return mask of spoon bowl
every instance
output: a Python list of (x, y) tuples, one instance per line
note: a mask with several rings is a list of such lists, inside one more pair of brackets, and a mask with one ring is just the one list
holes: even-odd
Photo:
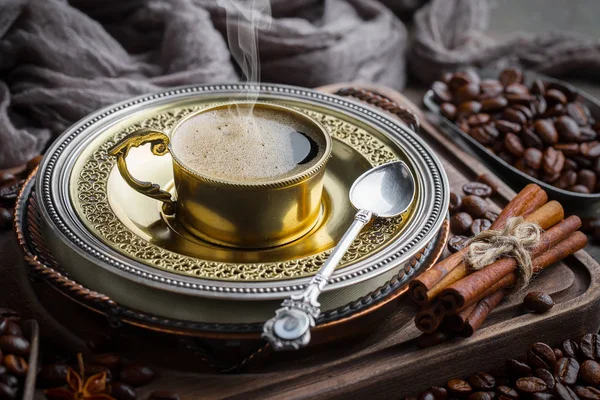
[(412, 174), (404, 162), (399, 161), (381, 165), (366, 172), (359, 177), (353, 184), (350, 191), (350, 200), (354, 207), (359, 210), (368, 210), (378, 217), (388, 218), (397, 216), (405, 212), (413, 201), (415, 193), (415, 182)]

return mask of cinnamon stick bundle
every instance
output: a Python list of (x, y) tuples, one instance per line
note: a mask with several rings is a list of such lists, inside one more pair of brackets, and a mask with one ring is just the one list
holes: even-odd
[[(409, 290), (412, 298), (417, 304), (422, 305), (426, 303), (436, 296), (446, 284), (437, 285), (445, 277), (458, 266), (462, 263), (466, 249), (463, 249), (440, 262), (411, 282)], [(546, 193), (542, 188), (535, 184), (529, 184), (509, 202), (492, 224), (490, 229), (502, 229), (505, 225), (507, 220), (512, 217), (528, 215), (541, 207), (547, 202), (548, 198)], [(449, 281), (453, 282), (461, 278), (453, 276)]]
[[(453, 314), (459, 311), (466, 306), (485, 297), (485, 292), (506, 276), (515, 273), (518, 264), (514, 258), (503, 258), (478, 271), (474, 272), (444, 289), (440, 295), (440, 299), (445, 313)], [(539, 256), (551, 248), (567, 238), (581, 226), (581, 221), (579, 217), (575, 216), (571, 216), (556, 225), (542, 234), (540, 244), (533, 249), (531, 253), (534, 260)]]

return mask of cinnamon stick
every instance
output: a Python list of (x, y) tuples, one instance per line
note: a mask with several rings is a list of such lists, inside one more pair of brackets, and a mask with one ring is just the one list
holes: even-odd
[[(411, 282), (410, 289), (411, 298), (419, 305), (425, 304), (435, 297), (441, 290), (462, 277), (466, 275), (466, 269), (452, 273), (461, 264), (467, 249), (463, 249), (440, 262), (422, 274)], [(533, 184), (529, 184), (511, 200), (492, 224), (490, 229), (500, 229), (504, 227), (508, 218), (530, 214), (539, 208), (547, 202), (547, 193), (537, 185)]]
[[(440, 296), (440, 301), (446, 314), (451, 314), (481, 299), (489, 289), (508, 275), (513, 274), (516, 282), (516, 272), (517, 264), (514, 258), (503, 258), (447, 287)], [(569, 250), (559, 246), (571, 245), (573, 247), (578, 247), (580, 243), (572, 235), (581, 225), (581, 220), (576, 216), (571, 216), (542, 234), (540, 244), (531, 251), (534, 262), (534, 273), (535, 271), (537, 258), (544, 253), (544, 263), (551, 262), (547, 265), (567, 257), (559, 252), (553, 248), (557, 247), (566, 254)], [(567, 240), (572, 242), (562, 243)]]
[(443, 321), (444, 325), (448, 327), (451, 330), (455, 332), (461, 332), (464, 328), (467, 319), (476, 306), (477, 304), (474, 303), (462, 310), (458, 313), (453, 315), (446, 315)]
[(444, 317), (442, 312), (441, 305), (437, 302), (432, 302), (430, 305), (426, 306), (417, 312), (415, 319), (415, 326), (423, 332), (427, 333), (431, 333), (435, 331), (440, 325)]
[(472, 312), (468, 316), (463, 329), (460, 333), (461, 336), (466, 337), (472, 336), (483, 323), (492, 310), (500, 303), (506, 294), (505, 290), (501, 289), (484, 298), (476, 304)]
[[(538, 224), (543, 229), (548, 229), (560, 221), (564, 218), (564, 210), (561, 204), (556, 201), (550, 201), (538, 209), (532, 212), (525, 217), (526, 221)], [(442, 293), (443, 290), (469, 275), (469, 271), (466, 265), (463, 261), (464, 255), (460, 260), (461, 263), (459, 264), (443, 278), (430, 290), (425, 295), (426, 298), (431, 299)], [(467, 249), (465, 249), (466, 254)]]

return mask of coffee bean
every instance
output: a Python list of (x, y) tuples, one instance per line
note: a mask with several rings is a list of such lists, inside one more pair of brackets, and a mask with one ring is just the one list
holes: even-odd
[(543, 96), (538, 95), (535, 99), (530, 105), (530, 109), (531, 109), (533, 114), (537, 117), (543, 116), (546, 113), (547, 109), (547, 103)]
[(135, 386), (139, 386), (144, 385), (148, 383), (153, 380), (155, 374), (153, 370), (147, 366), (142, 364), (137, 363), (133, 363), (125, 366), (121, 369), (119, 376), (120, 380), (128, 384)]
[[(551, 297), (547, 294), (543, 292), (530, 292), (524, 297), (523, 303), (526, 309), (533, 311), (537, 313), (543, 313), (548, 311), (553, 307), (554, 303)], [(550, 366), (537, 366), (540, 368), (547, 368), (551, 369)], [(557, 360), (555, 358), (554, 362)]]
[(435, 399), (436, 400), (446, 400), (448, 396), (448, 394), (447, 390), (443, 387), (440, 387), (434, 386), (430, 388), (429, 387), (429, 392), (433, 394)]
[(482, 99), (480, 103), (481, 105), (481, 111), (486, 112), (492, 112), (501, 110), (505, 108), (508, 104), (507, 98), (500, 96), (497, 97)]
[(514, 108), (510, 107), (512, 108), (506, 108), (503, 113), (503, 119), (512, 122), (516, 123), (522, 126), (523, 125), (527, 122), (527, 116), (520, 111), (519, 111)]
[(569, 187), (567, 190), (577, 193), (585, 194), (589, 194), (590, 193), (589, 189), (585, 186), (581, 185), (576, 185)]
[(477, 182), (470, 182), (463, 185), (463, 192), (468, 195), (473, 195), (478, 196), (484, 198), (491, 196), (492, 192), (492, 188), (485, 183)]
[(538, 170), (540, 169), (542, 164), (543, 154), (539, 149), (530, 147), (525, 150), (523, 156), (527, 165), (531, 168)]
[[(577, 155), (579, 156), (571, 156), (570, 158), (576, 163), (578, 168), (587, 169), (589, 169), (593, 166), (592, 161), (584, 156), (581, 156)], [(581, 146), (583, 145), (587, 145), (586, 143), (582, 143), (580, 146), (580, 152), (581, 150)]]
[(454, 74), (449, 81), (448, 86), (452, 92), (454, 92), (463, 86), (473, 82), (473, 78), (474, 78), (471, 74), (466, 71), (461, 71)]
[(562, 350), (558, 348), (554, 348), (553, 350), (555, 354), (555, 357), (558, 361), (558, 359), (563, 358), (563, 354)]
[(468, 377), (469, 384), (476, 390), (483, 391), (492, 390), (495, 386), (495, 380), (493, 376), (485, 372), (478, 372)]
[(428, 391), (424, 391), (426, 392), (423, 392), (419, 395), (418, 400), (435, 400), (435, 398), (434, 394)]
[(590, 113), (588, 108), (584, 105), (578, 102), (573, 102), (568, 104), (566, 108), (567, 112), (567, 115), (575, 121), (579, 126), (583, 126), (588, 125), (589, 121), (589, 117)]
[(582, 355), (584, 359), (592, 359), (600, 362), (600, 335), (596, 334), (585, 334), (579, 344), (579, 348)]
[(540, 392), (544, 392), (547, 388), (546, 383), (539, 378), (533, 377), (525, 377), (517, 379), (515, 384), (518, 391), (528, 394), (531, 394)]
[(528, 365), (518, 361), (514, 359), (507, 359), (505, 363), (505, 367), (509, 375), (516, 377), (520, 377), (527, 376), (531, 374), (531, 369)]
[(562, 346), (563, 353), (565, 357), (574, 358), (578, 358), (579, 348), (579, 344), (571, 339), (566, 339), (568, 340), (563, 341)]
[(566, 158), (565, 160), (565, 164), (563, 168), (565, 170), (575, 170), (579, 168), (577, 164), (574, 160), (570, 158)]
[(468, 83), (461, 86), (454, 92), (453, 99), (457, 103), (462, 103), (467, 101), (474, 100), (478, 99), (479, 95), (479, 83)]
[(496, 389), (499, 395), (506, 397), (506, 398), (516, 400), (519, 396), (516, 390), (510, 387), (503, 385), (501, 385)]
[(111, 370), (115, 369), (119, 366), (121, 362), (121, 358), (118, 354), (110, 353), (106, 353), (104, 354), (100, 354), (94, 355), (93, 360), (95, 364), (101, 365)]
[(485, 100), (483, 99), (488, 99), (495, 98), (503, 93), (504, 89), (503, 85), (497, 80), (493, 79), (485, 79), (480, 82), (480, 99)]
[(23, 332), (21, 328), (17, 322), (15, 321), (10, 320), (6, 320), (6, 326), (3, 335), (10, 335), (24, 337)]
[(596, 174), (592, 171), (587, 169), (584, 169), (580, 170), (577, 176), (577, 183), (587, 187), (588, 188), (590, 192), (594, 192), (594, 190), (596, 186), (597, 178)]
[(538, 342), (534, 343), (527, 353), (528, 364), (534, 368), (552, 369), (556, 363), (554, 352), (551, 347), (544, 343)]
[(135, 389), (131, 386), (127, 384), (120, 382), (113, 382), (108, 385), (107, 392), (113, 397), (117, 400), (136, 400), (137, 396)]
[(514, 104), (510, 107), (520, 112), (526, 117), (527, 121), (531, 120), (534, 116), (534, 110), (533, 112), (530, 106), (527, 106), (518, 104)]
[(7, 385), (3, 383), (0, 383), (0, 399), (12, 400), (17, 398), (17, 392), (18, 392), (17, 388), (12, 388)]
[(565, 158), (562, 152), (558, 151), (551, 147), (548, 147), (544, 152), (542, 164), (543, 170), (548, 174), (553, 174), (560, 173), (564, 166), (564, 162)]
[(516, 157), (521, 157), (524, 153), (524, 147), (519, 137), (512, 133), (507, 133), (504, 139), (504, 144), (507, 150)]
[(457, 111), (457, 109), (455, 105), (451, 103), (447, 102), (441, 104), (440, 109), (441, 114), (451, 121), (454, 121), (456, 117)]
[(577, 141), (581, 142), (585, 142), (592, 141), (596, 140), (598, 136), (597, 132), (590, 128), (586, 126), (582, 127), (580, 127), (580, 133), (578, 138)]
[[(543, 142), (537, 134), (529, 127), (524, 127), (521, 133), (521, 139), (524, 146), (531, 148), (535, 148), (541, 150), (544, 148)], [(576, 150), (579, 151), (579, 148)]]
[(558, 133), (552, 121), (548, 119), (542, 119), (535, 122), (534, 127), (535, 131), (546, 145), (552, 145), (557, 143), (559, 138)]
[(519, 69), (515, 68), (508, 68), (501, 71), (498, 79), (505, 87), (513, 83), (523, 83), (523, 77), (522, 73)]
[(554, 124), (555, 127), (560, 139), (565, 142), (573, 142), (578, 140), (580, 133), (579, 127), (573, 119), (568, 116), (560, 116)]
[(555, 396), (549, 393), (535, 393), (531, 395), (531, 400), (554, 400)]
[(533, 371), (533, 375), (538, 378), (542, 379), (546, 384), (548, 390), (551, 391), (554, 389), (555, 384), (555, 380), (552, 373), (547, 369), (543, 368), (538, 368)]
[(553, 184), (560, 178), (560, 173), (556, 172), (558, 173), (549, 174), (545, 172), (543, 172), (540, 179), (544, 182), (548, 183)]
[[(160, 391), (154, 391), (154, 392), (150, 394), (149, 400), (179, 400), (180, 398), (176, 393), (168, 391), (162, 390), (158, 390)], [(435, 399), (433, 396), (431, 400)]]
[(489, 114), (481, 113), (480, 113), (472, 115), (467, 118), (467, 123), (472, 127), (483, 125), (489, 122), (490, 118)]
[(481, 110), (481, 103), (480, 103), (476, 101), (467, 101), (462, 103), (461, 103), (458, 108), (457, 113), (458, 116), (464, 116), (466, 117), (470, 115), (479, 113)]
[(575, 394), (582, 400), (600, 400), (600, 390), (593, 387), (587, 386), (588, 387), (580, 386), (576, 386), (574, 390)]
[(463, 197), (462, 202), (463, 202), (462, 209), (473, 217), (478, 218), (482, 217), (488, 209), (487, 201), (478, 196), (469, 195)]
[(470, 230), (472, 234), (473, 235), (477, 235), (482, 232), (487, 230), (491, 227), (491, 223), (489, 220), (485, 219), (475, 219), (471, 225)]
[(560, 104), (565, 105), (567, 102), (567, 98), (564, 93), (557, 89), (548, 89), (545, 94), (544, 97), (549, 104)]
[(579, 145), (576, 143), (558, 143), (554, 145), (553, 144), (553, 148), (562, 152), (565, 156), (569, 156), (576, 155), (579, 153)]
[(514, 94), (529, 94), (529, 90), (524, 84), (514, 82), (506, 86), (504, 91), (505, 93)]
[(448, 250), (452, 253), (458, 252), (459, 251), (466, 247), (467, 243), (469, 239), (468, 237), (460, 235), (455, 235), (448, 240), (448, 245), (447, 243)]
[(557, 397), (561, 400), (579, 400), (579, 399), (572, 389), (567, 386), (565, 386), (560, 382), (557, 381), (555, 385), (555, 393)]
[(101, 373), (105, 373), (106, 375), (106, 381), (111, 383), (112, 379), (112, 374), (109, 368), (106, 367), (102, 365), (97, 364), (93, 364), (85, 363), (84, 367), (86, 374), (90, 376), (95, 375)]
[(447, 382), (447, 387), (450, 393), (456, 396), (466, 396), (472, 392), (472, 388), (469, 383), (463, 380), (459, 379), (452, 379)]
[(475, 392), (471, 394), (466, 398), (469, 400), (492, 400), (492, 398), (489, 393), (482, 391), (478, 391), (480, 392)]
[(531, 85), (530, 89), (530, 93), (538, 95), (544, 95), (545, 91), (545, 86), (542, 80), (536, 79)]
[(538, 171), (531, 168), (527, 165), (524, 158), (520, 158), (514, 163), (514, 167), (528, 175), (536, 178), (540, 177)]
[[(585, 157), (594, 159), (600, 157), (600, 142), (594, 141), (593, 142), (589, 142), (583, 143), (580, 144), (580, 154)], [(586, 167), (588, 166), (583, 166)]]
[(581, 365), (579, 372), (579, 376), (584, 383), (594, 386), (600, 385), (600, 364), (593, 360), (585, 360)]
[(61, 386), (65, 385), (66, 383), (67, 372), (69, 367), (67, 364), (51, 364), (43, 366), (38, 374), (37, 379), (37, 383), (40, 387), (45, 388), (49, 388)]
[(482, 127), (475, 127), (469, 131), (469, 133), (475, 140), (484, 145), (489, 144), (493, 142), (493, 137)]
[(458, 194), (454, 192), (450, 192), (449, 211), (453, 213), (459, 211), (461, 207), (462, 203), (462, 197)]
[(564, 357), (557, 361), (554, 371), (557, 380), (566, 385), (573, 385), (577, 380), (578, 375), (580, 366), (576, 359), (568, 357)]
[(545, 111), (542, 115), (543, 118), (547, 118), (558, 117), (565, 114), (566, 112), (566, 108), (561, 104), (557, 104), (553, 105), (548, 105), (547, 109)]
[(29, 341), (24, 338), (18, 336), (8, 335), (0, 336), (0, 348), (5, 354), (10, 353), (18, 355), (27, 356), (30, 350), (30, 345)]
[(528, 105), (535, 100), (535, 97), (531, 95), (527, 94), (517, 94), (509, 93), (511, 94), (506, 93), (505, 97), (508, 101), (510, 105), (519, 104)]
[(473, 218), (468, 213), (462, 212), (452, 217), (450, 221), (450, 228), (452, 233), (457, 234), (461, 234), (467, 231), (470, 227), (473, 222)]
[(16, 376), (24, 376), (27, 374), (28, 368), (27, 362), (21, 357), (11, 354), (7, 354), (4, 358), (4, 364), (8, 372)]
[(568, 101), (572, 102), (576, 100), (577, 98), (577, 92), (575, 88), (569, 84), (557, 82), (548, 82), (546, 86), (546, 90), (552, 89), (556, 89), (563, 93), (567, 98)]
[(42, 161), (43, 157), (42, 155), (39, 155), (29, 160), (26, 165), (27, 167), (27, 171), (30, 172), (34, 170), (40, 163)]

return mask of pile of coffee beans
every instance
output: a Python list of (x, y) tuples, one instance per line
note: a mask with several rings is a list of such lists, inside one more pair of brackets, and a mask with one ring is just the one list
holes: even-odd
[(434, 99), (440, 106), (441, 113), (493, 153), (526, 174), (559, 188), (580, 193), (600, 193), (600, 124), (595, 121), (586, 105), (581, 102), (575, 88), (558, 83), (536, 80), (528, 87), (524, 85), (522, 72), (514, 67), (502, 71), (497, 79), (482, 79), (473, 70), (445, 74), (441, 80), (433, 83), (432, 88)]
[(455, 235), (448, 240), (448, 250), (453, 253), (462, 249), (465, 245), (469, 237), (477, 234), (489, 228), (498, 215), (494, 212), (490, 210), (490, 206), (486, 200), (490, 196), (497, 191), (497, 184), (496, 179), (486, 174), (478, 176), (477, 181), (465, 183), (462, 188), (463, 195), (451, 191), (449, 209), (451, 215), (450, 224), (451, 233)]
[(542, 342), (534, 343), (522, 360), (506, 359), (504, 373), (494, 375), (484, 372), (478, 372), (464, 379), (451, 379), (443, 386), (434, 386), (421, 393), (416, 397), (406, 397), (407, 400), (436, 400), (457, 399), (480, 400), (514, 400), (521, 399), (544, 400), (600, 400), (600, 334), (586, 334), (580, 341), (566, 340), (556, 349)]
[[(155, 378), (155, 372), (147, 365), (135, 362), (129, 362), (122, 359), (118, 354), (112, 353), (95, 354), (89, 361), (84, 364), (84, 371), (86, 379), (95, 374), (106, 372), (108, 393), (117, 400), (133, 400), (137, 399), (136, 387), (140, 387), (149, 383)], [(79, 369), (74, 360), (67, 360), (60, 357), (54, 359), (55, 362), (49, 363), (43, 366), (37, 376), (37, 386), (44, 389), (58, 387), (66, 385), (66, 380), (68, 368), (71, 367), (76, 373)], [(163, 399), (177, 400), (178, 396), (172, 393), (170, 398), (165, 396), (167, 392), (163, 392)]]
[(35, 157), (25, 164), (17, 167), (5, 170), (0, 170), (0, 229), (9, 229), (12, 225), (13, 216), (12, 209), (27, 175), (37, 167), (42, 159), (42, 155)]
[(0, 308), (0, 399), (5, 400), (17, 399), (22, 397), (23, 384), (28, 371), (28, 358), (30, 351), (30, 343), (23, 333), (20, 316), (16, 312), (4, 308)]

